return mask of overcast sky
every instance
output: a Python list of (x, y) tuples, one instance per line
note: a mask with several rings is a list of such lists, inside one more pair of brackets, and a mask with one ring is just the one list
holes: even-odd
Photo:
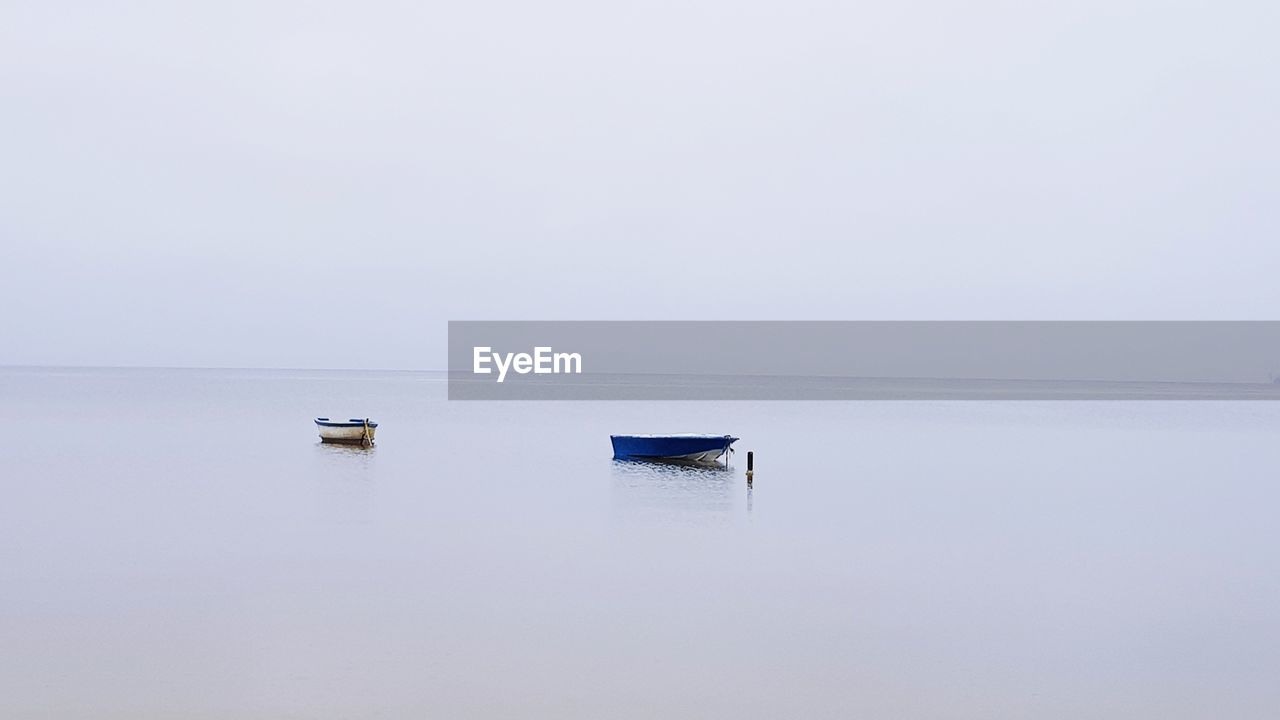
[(448, 319), (1274, 319), (1280, 316), (1280, 12), (1273, 2), (844, 2), (721, 0), (606, 2), (0, 2), (0, 364), (442, 368)]

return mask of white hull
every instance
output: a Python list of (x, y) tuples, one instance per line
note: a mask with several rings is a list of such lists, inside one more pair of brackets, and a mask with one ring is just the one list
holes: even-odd
[[(318, 426), (318, 430), (321, 441), (328, 442), (361, 443), (365, 438), (365, 427), (361, 426), (347, 427)], [(368, 437), (371, 442), (376, 434), (376, 427), (368, 427)]]

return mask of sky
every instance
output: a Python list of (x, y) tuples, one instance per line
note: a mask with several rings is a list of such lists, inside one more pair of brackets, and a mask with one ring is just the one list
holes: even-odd
[(1280, 7), (1267, 2), (846, 2), (727, 0), (604, 2), (327, 2), (79, 3), (0, 1), (0, 340), (0, 364), (431, 369), (444, 367), (448, 320), (1277, 319), (1280, 256)]

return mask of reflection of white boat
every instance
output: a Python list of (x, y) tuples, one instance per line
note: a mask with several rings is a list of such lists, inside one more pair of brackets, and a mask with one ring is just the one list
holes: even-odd
[(346, 421), (334, 421), (324, 417), (315, 419), (322, 442), (372, 444), (378, 424), (367, 419), (350, 419)]

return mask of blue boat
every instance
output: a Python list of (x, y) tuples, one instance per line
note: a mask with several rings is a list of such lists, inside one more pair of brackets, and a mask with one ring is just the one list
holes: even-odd
[(732, 444), (739, 439), (728, 435), (677, 434), (675, 435), (611, 435), (615, 459), (629, 459), (675, 461), (707, 463), (714, 461), (730, 451)]

